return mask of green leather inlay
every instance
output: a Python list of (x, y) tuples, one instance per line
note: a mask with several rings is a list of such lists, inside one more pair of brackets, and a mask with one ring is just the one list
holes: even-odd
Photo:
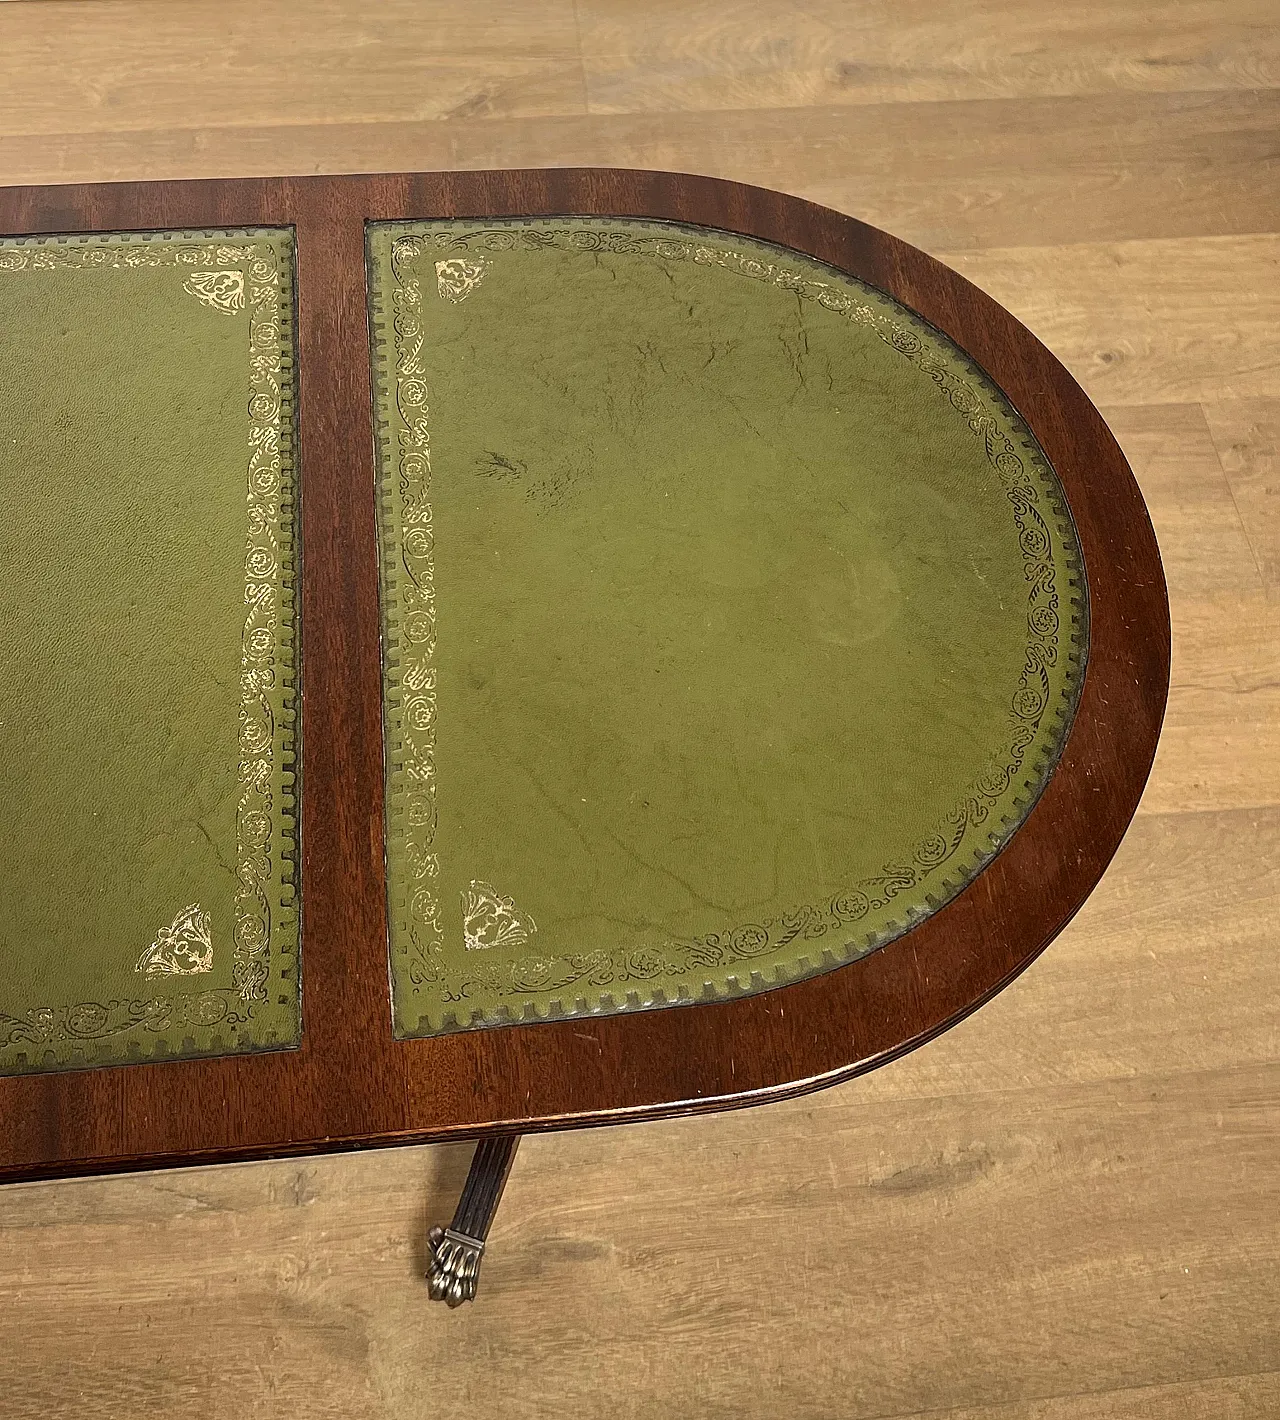
[(1080, 687), (1087, 644), (1087, 600), (1080, 553), (1061, 487), (1025, 424), (970, 357), (887, 295), (791, 250), (679, 224), (570, 218), (374, 224), (368, 230), (372, 343), (380, 460), (390, 941), (395, 1030), (402, 1035), (713, 999), (787, 982), (865, 955), (939, 907), (968, 883), (1024, 820), (1058, 758)]
[(281, 1048), (299, 1042), (295, 786), (295, 575), (293, 443), (293, 244), (291, 232), (278, 229), (0, 239), (0, 640), (4, 807), (0, 819), (0, 1073)]

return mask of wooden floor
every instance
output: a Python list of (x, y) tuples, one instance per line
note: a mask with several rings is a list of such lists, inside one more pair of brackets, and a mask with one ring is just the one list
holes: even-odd
[(424, 1227), (449, 1214), (470, 1153), (464, 1146), (15, 1188), (0, 1192), (0, 1412), (9, 1420), (92, 1417), (703, 1417), (1133, 1420), (1280, 1416), (1280, 21), (1276, 0), (755, 0), (183, 0), (13, 0), (0, 4), (0, 182), (590, 163), (687, 169), (772, 185), (852, 212), (936, 253), (1016, 311), (1075, 372), (1109, 419), (1142, 482), (1164, 550), (1175, 619), (1173, 687), (1164, 741), (1143, 807), (1108, 877), (1072, 926), (1026, 976), (960, 1029), (868, 1079), (790, 1104), (699, 1120), (534, 1139), (519, 1156), (476, 1306), (453, 1314), (425, 1300)]

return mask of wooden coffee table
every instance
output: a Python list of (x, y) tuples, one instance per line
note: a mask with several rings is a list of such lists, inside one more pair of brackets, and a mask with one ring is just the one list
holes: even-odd
[[(954, 1025), (1011, 981), (1062, 929), (1101, 878), (1135, 810), (1154, 756), (1169, 683), (1169, 619), (1158, 549), (1140, 494), (1117, 443), (1075, 381), (1033, 335), (981, 291), (916, 249), (856, 220), (779, 193), (688, 175), (615, 170), (548, 170), (99, 185), (0, 189), (0, 235), (291, 228), (296, 245), (297, 462), (301, 492), (301, 1034), (295, 1047), (127, 1064), (32, 1065), (0, 1079), (0, 1182), (474, 1138), (481, 1143), (452, 1228), (433, 1231), (432, 1295), (455, 1304), (473, 1295), (484, 1242), (521, 1134), (736, 1108), (812, 1091), (882, 1065)], [(512, 246), (620, 260), (638, 252), (733, 272), (862, 324), (924, 371), (985, 450), (1016, 511), (1024, 464), (1055, 480), (1074, 594), (1059, 573), (1051, 605), (1031, 603), (1033, 671), (1072, 655), (1055, 741), (1047, 728), (1039, 778), (946, 890), (928, 888), (927, 874), (974, 824), (959, 816), (954, 843), (918, 850), (914, 866), (885, 862), (869, 895), (828, 893), (825, 917), (781, 914), (747, 930), (682, 937), (684, 955), (591, 958), (548, 1007), (557, 964), (587, 956), (521, 957), (525, 996), (494, 1006), (514, 977), (470, 964), (549, 923), (483, 882), (472, 881), (466, 952), (436, 966), (407, 921), (398, 927), (395, 852), (388, 914), (388, 831), (384, 736), (402, 701), (383, 692), (388, 526), (377, 524), (375, 489), (397, 490), (387, 390), (416, 377), (412, 352), (378, 384), (371, 372), (367, 279), (377, 223), (397, 224), (385, 267), (406, 302), (387, 323), (416, 310), (422, 291), (395, 263), (422, 260), (448, 310), (475, 311)], [(952, 350), (1000, 414), (988, 417), (945, 373), (936, 350)], [(519, 461), (494, 452), (488, 482), (505, 498), (523, 475)], [(398, 1013), (393, 1024), (390, 992), (423, 989), (422, 1015)], [(1045, 710), (1025, 694), (1015, 705), (1031, 744)], [(793, 953), (766, 977), (749, 960), (766, 948)], [(1034, 530), (1018, 522), (1028, 569), (1043, 568)], [(421, 949), (419, 972), (397, 977), (397, 953)], [(919, 902), (896, 921), (886, 905), (918, 888)], [(854, 926), (879, 907), (886, 920), (863, 940)], [(1073, 614), (1077, 649), (1054, 638)], [(622, 926), (605, 946), (625, 955), (631, 944)], [(558, 507), (558, 484), (529, 490)]]

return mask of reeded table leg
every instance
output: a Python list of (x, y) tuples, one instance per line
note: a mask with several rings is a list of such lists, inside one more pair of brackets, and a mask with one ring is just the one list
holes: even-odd
[(453, 1219), (448, 1228), (432, 1227), (428, 1235), (431, 1259), (427, 1274), (430, 1297), (456, 1307), (475, 1298), (485, 1244), (521, 1139), (519, 1133), (484, 1139), (478, 1145)]

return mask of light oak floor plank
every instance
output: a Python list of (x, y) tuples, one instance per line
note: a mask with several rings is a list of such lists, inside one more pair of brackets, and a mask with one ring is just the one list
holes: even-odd
[(1280, 1414), (1280, 1375), (1273, 1373), (1171, 1385), (1141, 1386), (1126, 1390), (1114, 1390), (982, 1407), (915, 1412), (911, 1420), (1235, 1420)]
[(1166, 580), (1174, 603), (1225, 596), (1246, 597), (1264, 590), (1262, 575), (1231, 484), (1201, 405), (1150, 405), (1103, 407), (1102, 412), (1125, 453), (1141, 487), (1160, 544)]
[[(612, 165), (698, 172), (776, 187), (859, 215), (930, 251), (1250, 233), (1280, 228), (1280, 89), (898, 104), (693, 114), (503, 116), (481, 112), (455, 119), (405, 119), (397, 95), (386, 96), (384, 114), (348, 121), (340, 105), (323, 122), (305, 121), (305, 90), (294, 108), (282, 95), (271, 123), (240, 122), (229, 103), (205, 123), (89, 129), (72, 124), (87, 115), (73, 105), (43, 112), (44, 129), (10, 135), (0, 126), (0, 170), (11, 183), (410, 169)], [(480, 90), (461, 81), (450, 91), (461, 105)]]
[(1280, 232), (1237, 236), (1146, 240), (937, 254), (1019, 316), (1055, 352), (1097, 403), (1106, 405), (1204, 402), (1280, 396)]
[(5, 82), (0, 87), (0, 131), (10, 136), (56, 131), (133, 133), (176, 127), (275, 125), (535, 115), (585, 111), (585, 95), (572, 0), (540, 0), (536, 24), (522, 0), (489, 0), (482, 23), (469, 22), (461, 11), (429, 10), (412, 0), (383, 0), (375, 7), (338, 0), (308, 0), (304, 8), (285, 0), (189, 0), (178, 6), (149, 0), (105, 0), (92, 4), (52, 0), (40, 6), (14, 6), (0, 13), (0, 40)]
[(424, 1420), (467, 1415), (784, 1420), (1273, 1420), (1280, 1412), (1280, 1013), (1275, 946), (1280, 928), (1280, 19), (1271, 0), (992, 0), (722, 0), (501, 0), (480, 10), (430, 0), (191, 0), (24, 0), (0, 5), (0, 182), (595, 163), (694, 170), (775, 186), (849, 210), (937, 253), (1027, 320), (1101, 404), (1147, 496), (1170, 582), (1174, 643), (1169, 715), (1153, 775), (1135, 823), (1097, 892), (1043, 957), (995, 1001), (937, 1041), (875, 1074), (800, 1101), (731, 1115), (529, 1140), (518, 1159), (475, 1307), (456, 1313), (427, 1303), (422, 1277), (426, 1224), (449, 1217), (470, 1153), (459, 1146), (0, 1189), (0, 1413), (8, 1420), (238, 1413), (273, 1420)]
[(1206, 421), (1264, 585), (1272, 595), (1280, 595), (1280, 400), (1218, 402), (1205, 407)]
[(455, 1317), (426, 1305), (413, 1276), (422, 1259), (412, 1242), (424, 1194), (444, 1201), (422, 1150), (276, 1166), (267, 1190), (261, 1168), (213, 1169), (77, 1186), (99, 1203), (46, 1219), (40, 1200), (65, 1184), (12, 1189), (0, 1284), (14, 1303), (0, 1314), (0, 1345), (9, 1359), (6, 1413), (19, 1420), (61, 1413), (119, 1413), (159, 1386), (166, 1416), (196, 1415), (214, 1374), (225, 1392), (254, 1397), (258, 1412), (459, 1417), (499, 1403), (502, 1415), (599, 1414), (603, 1404), (627, 1416), (690, 1414), (886, 1417), (950, 1407), (1031, 1406), (1087, 1371), (1094, 1393), (1280, 1371), (1280, 1335), (1271, 1323), (1280, 1246), (1264, 1184), (1274, 1163), (1273, 1113), (1280, 1099), (1280, 1065), (910, 1100), (866, 1100), (857, 1085), (808, 1101), (711, 1118), (530, 1140), (494, 1233), (484, 1298)]
[(963, 0), (872, 0), (852, 6), (843, 0), (802, 0), (797, 5), (661, 0), (640, 8), (627, 0), (578, 0), (592, 111), (707, 110), (1094, 93), (1118, 90), (1161, 91), (1260, 87), (1280, 83), (1280, 57), (1274, 13), (1267, 0), (1246, 0), (1224, 7), (1211, 0), (1159, 5), (1082, 0), (1038, 7), (1019, 0), (991, 0), (979, 6)]

